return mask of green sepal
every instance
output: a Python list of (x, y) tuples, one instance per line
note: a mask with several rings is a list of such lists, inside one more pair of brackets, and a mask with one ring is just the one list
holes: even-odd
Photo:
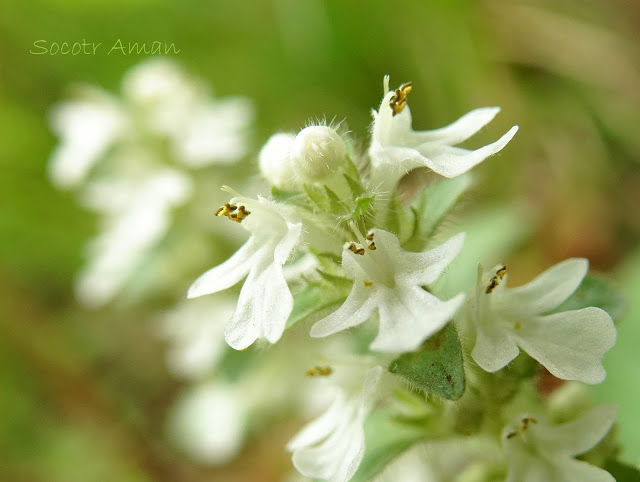
[(325, 184), (324, 188), (330, 209), (332, 213), (342, 215), (348, 212), (348, 208), (346, 207), (344, 203), (336, 193), (327, 186)]
[(463, 194), (472, 184), (471, 174), (467, 173), (451, 179), (444, 179), (427, 186), (412, 203), (411, 207), (417, 217), (413, 234), (403, 247), (411, 251), (421, 251), (428, 240), (445, 217), (453, 208)]
[(323, 192), (316, 187), (308, 184), (304, 184), (304, 190), (307, 195), (316, 206), (325, 212), (329, 208), (326, 196)]
[(580, 285), (574, 293), (564, 302), (553, 311), (560, 312), (585, 308), (594, 306), (604, 310), (616, 321), (622, 318), (625, 314), (628, 308), (628, 302), (623, 293), (619, 290), (609, 281), (603, 277), (590, 275), (585, 277)]
[(363, 194), (365, 190), (362, 184), (347, 174), (343, 174), (344, 177), (348, 185), (354, 200)]
[(347, 157), (344, 164), (344, 174), (349, 177), (353, 179), (360, 179), (360, 173), (359, 173), (357, 168), (350, 157)]
[(359, 467), (350, 482), (367, 482), (373, 480), (387, 465), (417, 442), (426, 438), (426, 432), (418, 427), (400, 422), (390, 412), (378, 411), (370, 414), (364, 424), (365, 436), (365, 454)]
[(453, 323), (449, 323), (446, 327), (426, 341), (419, 351), (404, 354), (390, 363), (389, 371), (404, 377), (416, 387), (430, 393), (434, 393), (446, 399), (456, 400), (461, 397), (465, 389), (465, 380), (461, 345)]
[(299, 192), (287, 191), (280, 189), (275, 186), (271, 186), (271, 196), (276, 202), (280, 202), (288, 204), (304, 204), (304, 196)]
[(355, 220), (360, 217), (364, 216), (372, 209), (374, 198), (370, 197), (366, 197), (360, 196), (355, 199), (355, 206), (353, 210), (352, 217)]

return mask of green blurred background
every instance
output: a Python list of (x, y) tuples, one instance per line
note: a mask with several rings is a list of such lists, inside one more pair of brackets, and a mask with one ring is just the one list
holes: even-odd
[[(475, 169), (481, 181), (466, 206), (519, 204), (528, 215), (522, 218), (531, 234), (505, 256), (522, 282), (562, 258), (588, 256), (593, 270), (611, 273), (630, 299), (630, 310), (619, 326), (619, 343), (607, 357), (608, 380), (593, 391), (596, 399), (621, 403), (620, 430), (628, 462), (640, 463), (640, 419), (634, 412), (640, 405), (640, 356), (635, 346), (640, 337), (640, 3), (633, 0), (408, 1), (396, 3), (368, 0), (299, 0), (154, 2), (150, 0), (33, 0), (29, 2), (3, 0), (0, 13), (0, 481), (122, 481), (279, 480), (290, 466), (283, 448), (296, 424), (279, 423), (251, 441), (238, 459), (220, 470), (196, 465), (172, 446), (165, 435), (166, 412), (183, 385), (166, 372), (163, 346), (146, 323), (155, 306), (113, 306), (90, 312), (77, 306), (73, 297), (73, 278), (82, 264), (84, 243), (97, 231), (94, 215), (79, 208), (73, 195), (53, 189), (45, 175), (46, 162), (56, 142), (46, 119), (52, 104), (68, 96), (70, 85), (82, 81), (117, 93), (122, 74), (145, 56), (106, 52), (114, 42), (174, 42), (181, 51), (173, 58), (213, 86), (217, 95), (245, 94), (256, 103), (257, 117), (252, 153), (276, 130), (297, 130), (311, 118), (343, 119), (364, 145), (367, 138), (371, 111), (381, 100), (383, 74), (390, 73), (392, 85), (413, 81), (410, 101), (416, 129), (440, 127), (475, 107), (501, 105), (503, 113), (472, 142), (492, 141), (516, 122), (522, 129), (505, 151)], [(107, 47), (93, 55), (31, 55), (34, 40), (102, 42)], [(193, 272), (194, 277), (210, 266), (204, 263)]]

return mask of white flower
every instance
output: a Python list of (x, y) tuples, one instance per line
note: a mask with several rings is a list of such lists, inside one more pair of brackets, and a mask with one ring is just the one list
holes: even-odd
[(346, 145), (336, 130), (330, 127), (321, 125), (315, 125), (304, 128), (296, 135), (279, 133), (272, 136), (262, 148), (259, 158), (261, 171), (264, 177), (275, 186), (283, 189), (300, 188), (304, 182), (312, 182), (325, 180), (336, 174), (346, 155)]
[(549, 370), (556, 377), (567, 380), (577, 380), (592, 384), (600, 383), (606, 376), (602, 361), (603, 355), (615, 344), (616, 330), (611, 317), (601, 309), (593, 307), (545, 315), (565, 301), (578, 288), (588, 269), (588, 261), (584, 259), (568, 259), (552, 267), (526, 285), (511, 289), (506, 288), (507, 275), (504, 267), (485, 274), (481, 267), (475, 295), (475, 304), (472, 308), (472, 317), (477, 327), (477, 340), (471, 356), (485, 371), (494, 372), (504, 367), (519, 354), (519, 346)]
[(282, 215), (282, 207), (261, 197), (257, 200), (235, 197), (216, 213), (220, 216), (226, 216), (238, 222), (252, 234), (249, 240), (229, 259), (200, 276), (189, 289), (188, 297), (192, 298), (224, 290), (239, 282), (242, 278), (247, 277), (240, 293), (236, 310), (225, 332), (225, 339), (232, 348), (239, 350), (247, 348), (258, 338), (265, 338), (271, 343), (277, 342), (283, 333), (286, 322), (293, 308), (293, 298), (286, 282), (283, 272), (283, 266), (296, 246), (301, 235), (302, 224), (288, 222)]
[(507, 482), (615, 482), (614, 478), (604, 470), (573, 458), (591, 449), (609, 432), (615, 420), (617, 407), (613, 405), (602, 405), (593, 409), (578, 419), (571, 422), (555, 426), (550, 425), (542, 417), (526, 415), (521, 416), (503, 430), (502, 440), (509, 467)]
[(174, 63), (166, 59), (152, 59), (139, 64), (126, 73), (122, 85), (122, 96), (116, 97), (96, 88), (86, 87), (82, 89), (82, 98), (62, 103), (52, 110), (52, 128), (61, 141), (52, 154), (49, 165), (51, 179), (60, 188), (70, 188), (80, 184), (96, 164), (104, 158), (110, 148), (129, 144), (145, 144), (150, 134), (166, 138), (177, 161), (193, 168), (213, 163), (231, 163), (245, 154), (247, 131), (253, 117), (253, 107), (247, 99), (239, 97), (214, 101), (205, 87), (191, 78)]
[(208, 382), (191, 388), (181, 397), (173, 408), (169, 422), (170, 432), (178, 445), (193, 458), (199, 462), (211, 465), (222, 465), (236, 456), (242, 447), (246, 435), (247, 421), (250, 410), (241, 388), (229, 386), (220, 383)]
[(209, 91), (202, 82), (189, 76), (175, 63), (165, 58), (157, 58), (142, 62), (127, 72), (123, 80), (122, 88), (126, 106), (141, 122), (144, 129), (168, 137), (177, 160), (191, 167), (197, 167), (214, 163), (230, 163), (243, 156), (246, 151), (247, 130), (253, 118), (253, 106), (247, 98), (238, 97), (221, 100), (213, 100)]
[(80, 274), (76, 287), (77, 298), (85, 305), (95, 307), (105, 304), (115, 296), (132, 273), (136, 271), (149, 251), (165, 235), (171, 224), (170, 214), (172, 209), (186, 201), (191, 193), (191, 180), (181, 172), (170, 169), (163, 169), (147, 173), (144, 177), (128, 180), (116, 179), (97, 181), (88, 185), (85, 195), (84, 203), (97, 210), (104, 211), (103, 228), (101, 233), (89, 246), (89, 261)]
[(116, 100), (107, 94), (95, 89), (86, 89), (86, 98), (82, 100), (75, 100), (60, 104), (53, 109), (51, 115), (51, 121), (53, 132), (60, 138), (60, 142), (51, 155), (49, 163), (49, 174), (54, 184), (60, 188), (71, 188), (81, 183), (93, 167), (104, 155), (113, 142), (125, 134), (128, 124), (128, 120)]
[(471, 111), (453, 123), (443, 128), (427, 131), (414, 131), (409, 107), (403, 99), (411, 88), (406, 84), (396, 91), (388, 91), (388, 75), (385, 79), (385, 94), (378, 112), (373, 111), (374, 120), (371, 145), (369, 151), (371, 163), (371, 182), (373, 186), (394, 189), (399, 179), (408, 172), (418, 167), (426, 167), (445, 177), (455, 177), (467, 171), (488, 157), (502, 150), (515, 134), (519, 127), (514, 126), (496, 142), (475, 150), (469, 150), (452, 146), (461, 143), (472, 136), (493, 119), (500, 109), (496, 107), (482, 108)]
[(233, 315), (235, 307), (234, 299), (224, 296), (185, 301), (163, 314), (160, 320), (160, 326), (161, 334), (170, 344), (167, 356), (167, 364), (171, 372), (178, 376), (186, 378), (199, 378), (210, 372), (224, 353), (224, 328)]
[(338, 310), (316, 323), (311, 330), (311, 337), (324, 337), (365, 322), (377, 308), (380, 318), (379, 333), (371, 345), (371, 349), (386, 352), (403, 352), (417, 349), (425, 339), (441, 329), (452, 317), (463, 302), (464, 295), (460, 294), (444, 302), (421, 287), (436, 280), (461, 249), (464, 238), (464, 233), (456, 235), (437, 248), (421, 253), (407, 252), (401, 248), (397, 237), (391, 233), (378, 228), (369, 232), (366, 240), (355, 230), (362, 246), (351, 243), (343, 249), (342, 262), (343, 269), (354, 281), (352, 289), (344, 303)]
[(365, 450), (364, 421), (371, 410), (375, 401), (374, 395), (383, 371), (381, 367), (373, 367), (367, 374), (360, 394), (350, 397), (342, 389), (337, 389), (335, 400), (324, 414), (303, 428), (289, 443), (287, 447), (293, 454), (293, 464), (299, 472), (308, 477), (325, 479), (332, 482), (347, 481), (354, 475), (362, 460)]

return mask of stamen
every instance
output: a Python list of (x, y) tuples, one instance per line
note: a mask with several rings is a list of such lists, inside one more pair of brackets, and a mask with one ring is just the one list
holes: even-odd
[(395, 93), (391, 98), (389, 104), (392, 110), (392, 116), (399, 114), (405, 108), (407, 104), (407, 95), (411, 92), (412, 88), (412, 83), (410, 82), (402, 85), (397, 89), (396, 89)]
[(238, 206), (228, 203), (224, 203), (226, 204), (214, 212), (216, 216), (226, 216), (231, 220), (240, 223), (251, 213), (246, 210), (245, 206)]
[(491, 278), (490, 282), (486, 289), (486, 294), (488, 294), (492, 293), (495, 288), (499, 285), (498, 277), (497, 276), (493, 276), (495, 277)]
[(502, 280), (506, 274), (507, 271), (506, 266), (502, 266), (501, 268), (496, 271), (496, 275)]
[(331, 367), (327, 366), (316, 366), (309, 368), (305, 373), (305, 375), (309, 377), (314, 377), (323, 376), (325, 377), (331, 375), (333, 371)]
[(371, 242), (368, 246), (368, 249), (371, 250), (376, 250), (376, 247), (375, 242)]
[(366, 287), (370, 287), (374, 284), (373, 283), (372, 281), (364, 280), (364, 286)]
[(519, 322), (515, 322), (514, 325), (514, 329), (518, 330), (519, 329), (521, 328), (521, 323)]
[(530, 417), (526, 417), (521, 420), (521, 431), (524, 431), (528, 429), (529, 423), (536, 424), (537, 424), (537, 420), (534, 418)]
[(517, 436), (517, 432), (511, 432), (506, 435), (507, 440), (508, 439), (511, 439), (516, 436)]
[(360, 255), (364, 255), (366, 253), (365, 252), (364, 248), (360, 247), (357, 246), (356, 243), (352, 242), (348, 245), (348, 249), (356, 254)]

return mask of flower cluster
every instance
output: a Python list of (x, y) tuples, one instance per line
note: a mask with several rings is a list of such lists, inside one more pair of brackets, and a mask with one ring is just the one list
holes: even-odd
[[(358, 341), (359, 349), (344, 356), (359, 357), (359, 366), (368, 368), (354, 383), (335, 376), (332, 368), (344, 362), (339, 357), (307, 370), (307, 375), (333, 378), (336, 397), (324, 415), (309, 424), (289, 443), (294, 465), (303, 475), (334, 481), (363, 480), (377, 464), (366, 460), (369, 443), (384, 452), (383, 434), (365, 430), (368, 423), (386, 415), (388, 428), (413, 442), (456, 435), (485, 436), (490, 427), (505, 426), (502, 438), (493, 441), (504, 446), (504, 460), (490, 461), (501, 466), (508, 480), (572, 480), (578, 472), (587, 480), (606, 480), (603, 470), (571, 458), (598, 444), (613, 424), (616, 409), (602, 406), (563, 426), (549, 425), (542, 416), (521, 415), (514, 426), (506, 423), (521, 382), (537, 370), (506, 370), (512, 363), (535, 368), (536, 361), (557, 379), (599, 384), (605, 377), (602, 359), (615, 342), (616, 330), (610, 315), (594, 306), (565, 306), (586, 277), (588, 265), (585, 259), (571, 259), (553, 266), (529, 284), (507, 289), (507, 268), (501, 265), (487, 271), (480, 266), (477, 283), (467, 297), (462, 288), (452, 298), (443, 295), (437, 283), (464, 247), (465, 234), (438, 232), (425, 228), (435, 201), (428, 197), (432, 184), (446, 192), (454, 179), (503, 149), (516, 134), (517, 126), (489, 145), (473, 150), (454, 147), (480, 131), (500, 110), (495, 107), (475, 109), (447, 127), (429, 131), (413, 131), (408, 97), (413, 87), (410, 82), (390, 91), (387, 76), (382, 104), (373, 114), (372, 139), (367, 152), (359, 152), (340, 125), (312, 125), (295, 134), (277, 133), (268, 140), (258, 155), (260, 171), (271, 187), (270, 197), (246, 197), (224, 187), (233, 196), (215, 212), (247, 230), (251, 236), (235, 254), (197, 279), (188, 292), (190, 298), (226, 290), (244, 279), (235, 310), (224, 335), (229, 346), (242, 351), (262, 339), (274, 345), (290, 330), (300, 330), (320, 339), (342, 333)], [(401, 180), (418, 167), (432, 171), (432, 183), (419, 188), (413, 200), (401, 202)], [(464, 410), (447, 411), (440, 399), (457, 400), (479, 416), (476, 421), (465, 420)], [(288, 267), (302, 259), (309, 260), (301, 272), (285, 277)], [(399, 426), (398, 418), (411, 419), (414, 430)], [(486, 372), (485, 377), (472, 376), (471, 364)], [(502, 382), (502, 396), (489, 387)], [(416, 397), (414, 389), (424, 390), (426, 397)], [(437, 206), (444, 213), (452, 206)]]
[(89, 306), (102, 306), (116, 297), (131, 277), (142, 268), (150, 253), (168, 233), (172, 224), (172, 212), (189, 201), (196, 190), (196, 181), (190, 171), (210, 165), (234, 163), (245, 155), (247, 148), (247, 131), (252, 119), (252, 106), (246, 98), (214, 100), (201, 82), (189, 76), (168, 59), (154, 59), (135, 66), (124, 76), (120, 97), (96, 88), (82, 85), (73, 99), (60, 104), (53, 109), (51, 117), (52, 128), (60, 140), (49, 161), (49, 175), (58, 188), (78, 190), (82, 205), (99, 214), (101, 231), (90, 245), (88, 262), (80, 274), (76, 289), (78, 300)]

